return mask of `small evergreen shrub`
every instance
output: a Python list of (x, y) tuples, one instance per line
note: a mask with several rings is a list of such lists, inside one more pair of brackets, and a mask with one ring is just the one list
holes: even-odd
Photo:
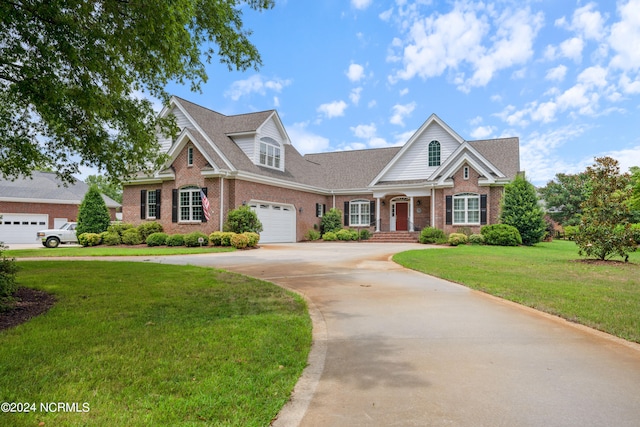
[[(185, 246), (190, 247), (208, 246), (208, 236), (201, 232), (193, 232), (184, 235), (184, 242)], [(199, 241), (202, 237), (203, 241), (201, 244)]]
[(121, 243), (121, 239), (120, 235), (116, 232), (112, 232), (106, 231), (108, 232), (101, 233), (102, 243), (103, 244), (109, 246), (113, 246), (120, 245)]
[(180, 246), (184, 246), (184, 236), (181, 234), (172, 234), (174, 235), (169, 235), (166, 240), (166, 245), (169, 246), (173, 247)]
[(457, 246), (462, 244), (466, 244), (468, 241), (468, 239), (466, 235), (462, 233), (451, 233), (448, 238), (448, 243), (452, 246)]
[(470, 227), (466, 226), (462, 227), (458, 227), (457, 232), (458, 233), (464, 234), (467, 238), (468, 237), (473, 233)]
[(309, 241), (314, 241), (320, 239), (321, 236), (319, 231), (314, 230), (310, 230), (305, 233), (305, 239)]
[(235, 234), (231, 237), (230, 241), (232, 246), (237, 249), (242, 249), (246, 248), (249, 244), (249, 238), (243, 233), (241, 234)]
[(325, 241), (333, 241), (337, 240), (337, 237), (335, 232), (327, 232), (322, 235), (322, 239)]
[(18, 285), (16, 279), (16, 274), (18, 270), (18, 266), (14, 258), (7, 258), (3, 252), (6, 248), (2, 242), (0, 242), (0, 313), (12, 300), (12, 296), (18, 288)]
[(421, 232), (419, 239), (420, 243), (426, 244), (441, 243), (446, 240), (446, 236), (443, 230), (433, 227), (425, 227)]
[(133, 226), (135, 225), (128, 223), (124, 223), (120, 222), (120, 223), (111, 224), (107, 229), (108, 232), (113, 232), (117, 233), (122, 239), (122, 234), (127, 230), (135, 227)]
[(78, 241), (81, 245), (85, 247), (96, 246), (100, 244), (101, 242), (101, 238), (100, 234), (96, 233), (92, 233), (86, 232), (88, 233), (83, 233), (79, 235), (78, 236)]
[(631, 231), (633, 240), (635, 241), (637, 245), (640, 245), (640, 223), (636, 223), (631, 225)]
[[(345, 229), (341, 229), (335, 233), (338, 240), (345, 241), (353, 240), (352, 237), (353, 236), (351, 230)], [(357, 237), (357, 232), (356, 234), (356, 239)]]
[(246, 235), (249, 241), (248, 243), (248, 247), (256, 247), (258, 244), (260, 237), (261, 236), (257, 233), (251, 232), (245, 232), (244, 235)]
[(209, 240), (212, 246), (222, 246), (222, 240), (224, 232), (220, 231), (214, 231), (216, 232), (212, 232), (209, 236)]
[(231, 232), (224, 232), (222, 233), (221, 242), (221, 246), (231, 246), (231, 238), (237, 233)]
[(481, 232), (487, 245), (508, 246), (517, 246), (522, 244), (522, 240), (519, 232), (515, 227), (504, 224), (495, 224), (482, 227)]
[(146, 238), (146, 244), (151, 247), (156, 246), (162, 246), (166, 244), (166, 239), (167, 241), (168, 236), (166, 233), (160, 232), (156, 232), (151, 234)]
[(147, 222), (140, 224), (137, 228), (143, 241), (146, 241), (147, 237), (154, 233), (158, 233), (163, 231), (163, 228), (161, 224), (155, 221)]
[(100, 192), (96, 185), (91, 185), (84, 197), (78, 209), (76, 233), (80, 235), (84, 233), (94, 233), (98, 234), (107, 230), (110, 224), (110, 213)]
[(121, 239), (122, 243), (126, 245), (140, 245), (143, 241), (141, 237), (137, 228), (130, 228), (123, 231)]
[(259, 220), (256, 212), (252, 210), (249, 206), (241, 206), (228, 213), (227, 218), (222, 229), (227, 232), (241, 233), (248, 232), (256, 232), (258, 233), (263, 230), (263, 226)]
[(485, 240), (483, 235), (481, 234), (471, 234), (468, 239), (469, 241), (469, 243), (474, 244), (481, 245), (485, 243)]
[(565, 238), (569, 240), (574, 240), (575, 237), (578, 231), (578, 226), (573, 226), (569, 225), (563, 227), (565, 235)]
[(342, 228), (342, 212), (336, 208), (332, 208), (324, 214), (321, 220), (321, 224), (320, 229), (321, 233), (336, 232)]
[(367, 240), (371, 238), (371, 232), (367, 229), (361, 229), (359, 235), (360, 240)]

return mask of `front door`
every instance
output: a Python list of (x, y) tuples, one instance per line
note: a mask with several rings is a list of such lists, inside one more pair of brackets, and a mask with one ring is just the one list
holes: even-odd
[(408, 203), (395, 203), (396, 215), (396, 231), (408, 231)]

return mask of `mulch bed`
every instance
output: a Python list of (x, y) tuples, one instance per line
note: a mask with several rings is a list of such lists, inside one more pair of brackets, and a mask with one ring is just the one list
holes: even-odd
[(54, 304), (56, 300), (54, 296), (46, 292), (29, 288), (21, 287), (13, 295), (15, 300), (10, 308), (0, 312), (0, 330), (7, 329), (16, 326), (25, 322), (32, 318), (44, 313), (50, 309)]

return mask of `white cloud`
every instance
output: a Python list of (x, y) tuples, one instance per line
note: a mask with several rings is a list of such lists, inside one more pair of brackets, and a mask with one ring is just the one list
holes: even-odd
[(597, 157), (604, 156), (608, 156), (616, 159), (619, 163), (621, 173), (628, 172), (630, 167), (640, 165), (640, 145), (626, 149), (616, 150), (603, 153), (596, 156)]
[(611, 66), (625, 70), (637, 70), (640, 66), (640, 49), (637, 48), (640, 44), (640, 0), (630, 0), (617, 8), (621, 17), (620, 21), (612, 25), (609, 40), (610, 45), (616, 53), (611, 62)]
[(545, 102), (535, 106), (535, 107), (530, 113), (532, 120), (537, 121), (544, 123), (555, 121), (556, 115), (558, 108), (556, 102), (551, 101)]
[(267, 90), (273, 91), (279, 93), (284, 87), (288, 86), (291, 82), (290, 80), (275, 79), (269, 80), (265, 80), (265, 78), (257, 74), (246, 79), (233, 82), (230, 88), (225, 92), (225, 96), (230, 98), (235, 101), (246, 95), (249, 95), (253, 93), (257, 93), (261, 95), (265, 95)]
[(623, 74), (620, 79), (619, 84), (620, 88), (627, 94), (633, 95), (634, 94), (640, 94), (640, 77), (636, 80), (632, 81), (626, 74)]
[(560, 81), (564, 80), (565, 77), (568, 69), (565, 65), (560, 65), (556, 67), (548, 70), (546, 75), (545, 78), (546, 80), (555, 81)]
[(573, 38), (566, 40), (560, 44), (559, 49), (562, 55), (563, 56), (578, 62), (582, 59), (582, 52), (584, 48), (584, 42), (581, 38), (577, 37), (573, 37)]
[(400, 96), (404, 96), (408, 94), (409, 92), (409, 88), (404, 88), (400, 90), (399, 93)]
[(351, 3), (354, 8), (361, 10), (363, 10), (367, 8), (371, 5), (372, 1), (373, 0), (351, 0)]
[(287, 132), (295, 148), (302, 154), (322, 152), (327, 150), (330, 145), (329, 139), (313, 133), (307, 130), (308, 122), (299, 122), (287, 127)]
[(406, 125), (405, 124), (403, 119), (412, 113), (416, 107), (416, 103), (413, 102), (408, 104), (403, 105), (397, 104), (392, 107), (393, 111), (393, 115), (390, 119), (390, 123), (402, 126)]
[(361, 97), (362, 87), (357, 87), (359, 88), (354, 88), (349, 95), (350, 101), (351, 99), (352, 104), (357, 105), (358, 105), (359, 101)]
[(352, 63), (349, 67), (346, 73), (347, 76), (350, 81), (355, 82), (359, 81), (360, 80), (364, 77), (364, 68), (363, 66), (358, 64)]
[(330, 118), (342, 116), (344, 115), (344, 112), (347, 107), (347, 105), (344, 101), (340, 100), (341, 101), (333, 101), (333, 102), (320, 105), (317, 109), (317, 111), (325, 115), (325, 117)]
[(374, 123), (370, 123), (372, 124), (364, 125), (362, 124), (354, 127), (350, 127), (350, 129), (356, 137), (364, 139), (368, 139), (373, 137), (376, 135), (377, 129)]
[(584, 70), (577, 78), (578, 82), (584, 84), (588, 86), (592, 86), (603, 87), (607, 85), (607, 81), (606, 79), (608, 72), (605, 68), (598, 66), (593, 66), (595, 67), (590, 67)]
[(600, 12), (592, 10), (597, 6), (595, 3), (590, 3), (575, 10), (573, 16), (571, 24), (569, 28), (582, 34), (586, 39), (600, 40), (603, 38), (605, 33), (604, 28), (604, 19)]
[(485, 139), (492, 135), (494, 132), (496, 128), (493, 126), (480, 126), (476, 128), (471, 132), (471, 137), (475, 139)]

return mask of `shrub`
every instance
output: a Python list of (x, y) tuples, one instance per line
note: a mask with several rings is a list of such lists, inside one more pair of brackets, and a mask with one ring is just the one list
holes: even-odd
[(178, 246), (183, 246), (184, 244), (184, 236), (181, 234), (172, 234), (174, 235), (169, 235), (166, 240), (166, 245), (169, 246), (173, 247)]
[(116, 232), (112, 232), (108, 231), (107, 232), (101, 233), (102, 242), (104, 245), (113, 246), (121, 244), (121, 239), (120, 235)]
[(117, 233), (122, 239), (122, 234), (127, 230), (135, 227), (134, 226), (133, 224), (120, 222), (121, 223), (115, 223), (110, 225), (107, 229), (108, 232), (112, 232)]
[(231, 246), (231, 238), (237, 233), (231, 232), (223, 232), (221, 238), (221, 246)]
[(241, 234), (235, 234), (231, 237), (230, 241), (232, 246), (237, 249), (242, 249), (246, 248), (249, 244), (249, 240), (248, 236), (243, 233)]
[[(207, 246), (209, 241), (207, 236), (201, 232), (193, 232), (184, 235), (184, 244), (188, 247), (192, 247)], [(198, 240), (202, 237), (202, 243)]]
[(158, 233), (163, 231), (162, 225), (157, 222), (153, 221), (152, 222), (148, 222), (141, 224), (137, 227), (141, 237), (143, 241), (146, 241), (147, 237), (154, 233)]
[(471, 228), (467, 226), (463, 226), (465, 227), (458, 227), (457, 232), (458, 233), (464, 234), (467, 237), (471, 236), (473, 233)]
[(97, 186), (91, 185), (85, 195), (78, 209), (78, 223), (76, 228), (76, 232), (79, 236), (84, 233), (100, 233), (107, 230), (110, 224), (110, 214), (105, 202), (100, 193)]
[(572, 226), (568, 225), (563, 227), (564, 228), (565, 238), (569, 240), (574, 240), (575, 237), (578, 231), (578, 226)]
[(420, 243), (426, 244), (439, 243), (446, 241), (446, 236), (443, 230), (433, 227), (425, 227), (421, 232), (419, 239)]
[(146, 239), (146, 244), (149, 246), (161, 246), (166, 244), (166, 239), (167, 241), (168, 235), (165, 233), (161, 232), (157, 232), (149, 235)]
[(451, 233), (448, 238), (448, 243), (453, 246), (457, 246), (461, 244), (466, 244), (468, 241), (466, 234), (460, 233)]
[(101, 238), (100, 234), (96, 233), (91, 233), (88, 232), (78, 235), (78, 241), (81, 245), (85, 247), (96, 246), (100, 244), (101, 242)]
[(259, 241), (260, 237), (261, 236), (257, 233), (251, 232), (245, 232), (244, 235), (246, 235), (249, 240), (248, 246), (251, 247), (256, 247)]
[(310, 241), (314, 241), (320, 239), (321, 236), (319, 231), (313, 230), (309, 230), (305, 235), (305, 239)]
[(342, 212), (336, 208), (332, 208), (324, 214), (321, 220), (321, 226), (320, 230), (322, 234), (330, 232), (336, 232), (342, 228)]
[(256, 212), (252, 210), (249, 206), (241, 206), (229, 212), (223, 228), (224, 231), (237, 233), (252, 232), (258, 233), (263, 230), (263, 226), (259, 220)]
[(222, 246), (222, 241), (223, 233), (225, 232), (219, 231), (214, 231), (216, 232), (212, 232), (209, 236), (209, 239), (210, 243), (214, 246)]
[(327, 232), (322, 235), (322, 239), (325, 241), (333, 241), (337, 240), (337, 237), (335, 232)]
[(544, 238), (547, 225), (544, 220), (544, 212), (540, 205), (535, 187), (519, 174), (512, 182), (505, 186), (501, 204), (500, 223), (513, 226), (519, 231), (522, 243), (528, 246), (538, 243)]
[(522, 244), (522, 240), (519, 232), (515, 227), (504, 224), (495, 224), (482, 227), (481, 232), (487, 245), (508, 246), (517, 246)]
[(4, 251), (6, 248), (2, 242), (0, 242), (0, 311), (12, 300), (12, 296), (18, 287), (16, 279), (16, 274), (18, 270), (18, 266), (15, 261), (15, 258), (8, 258), (4, 255)]
[(640, 223), (636, 223), (631, 225), (631, 231), (633, 240), (635, 241), (637, 245), (640, 245)]
[(471, 234), (468, 239), (469, 243), (474, 244), (478, 244), (480, 245), (485, 243), (485, 240), (483, 235), (481, 234)]
[[(337, 239), (343, 241), (353, 240), (353, 235), (351, 231), (351, 230), (346, 229), (342, 229), (336, 232), (335, 232)], [(356, 240), (357, 238), (357, 231), (356, 233)]]
[(367, 229), (362, 229), (361, 231), (360, 229), (359, 238), (362, 240), (367, 240), (371, 238), (371, 232)]
[(122, 243), (126, 245), (138, 245), (142, 243), (142, 239), (139, 232), (136, 228), (130, 228), (123, 231), (121, 239)]

